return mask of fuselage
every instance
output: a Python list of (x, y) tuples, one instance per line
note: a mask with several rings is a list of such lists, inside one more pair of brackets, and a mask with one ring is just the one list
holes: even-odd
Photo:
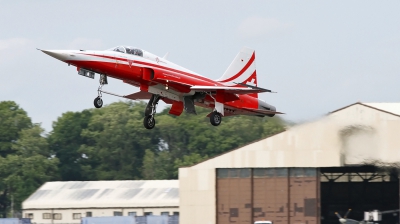
[[(140, 88), (143, 91), (161, 95), (166, 103), (171, 103), (174, 101), (182, 101), (182, 97), (196, 94), (190, 87), (193, 86), (227, 86), (222, 83), (205, 77), (146, 51), (130, 47), (117, 47), (108, 50), (100, 51), (74, 50), (57, 50), (44, 52), (54, 57), (78, 68), (85, 69), (114, 78), (122, 80), (124, 82)], [(248, 112), (240, 108), (250, 108), (259, 109), (263, 106), (272, 110), (271, 106), (256, 98), (249, 95), (241, 95), (235, 94), (225, 99), (225, 109), (229, 113), (244, 114)], [(194, 103), (198, 106), (209, 108), (214, 108), (214, 100), (211, 95), (207, 95), (203, 98), (198, 100)]]

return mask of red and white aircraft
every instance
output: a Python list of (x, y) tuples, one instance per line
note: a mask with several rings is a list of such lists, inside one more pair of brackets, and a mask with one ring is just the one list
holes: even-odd
[[(93, 79), (96, 73), (100, 74), (100, 85), (98, 89), (98, 95), (94, 101), (94, 107), (99, 108), (103, 106), (102, 93), (105, 93), (134, 100), (149, 99), (145, 112), (144, 125), (148, 130), (155, 127), (155, 121), (156, 107), (160, 99), (172, 106), (169, 113), (178, 116), (185, 110), (188, 113), (196, 114), (195, 105), (211, 109), (212, 111), (209, 115), (211, 124), (217, 126), (222, 122), (222, 116), (245, 115), (250, 115), (262, 117), (267, 116), (272, 117), (277, 113), (275, 107), (258, 99), (258, 93), (272, 91), (257, 87), (257, 79), (255, 61), (255, 51), (247, 48), (242, 48), (219, 80), (212, 80), (166, 60), (166, 56), (160, 57), (143, 50), (127, 46), (119, 46), (103, 51), (73, 50), (40, 50), (43, 52), (70, 65), (76, 66), (79, 74)], [(107, 84), (107, 77), (119, 79), (126, 83), (140, 88), (139, 92), (123, 96), (102, 90), (103, 85)]]

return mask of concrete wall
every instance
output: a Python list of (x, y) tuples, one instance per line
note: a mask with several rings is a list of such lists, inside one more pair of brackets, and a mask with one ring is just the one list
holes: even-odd
[(400, 131), (400, 117), (389, 114), (360, 104), (356, 104), (315, 121), (296, 126), (284, 132), (248, 145), (193, 166), (179, 169), (180, 203), (180, 223), (203, 224), (216, 224), (216, 168), (288, 167), (329, 167), (342, 166), (346, 164), (354, 164), (375, 163), (391, 165), (400, 161), (400, 139), (398, 135)]
[[(56, 209), (30, 210), (28, 209), (23, 211), (23, 217), (25, 218), (28, 213), (33, 213), (33, 219), (30, 221), (33, 223), (55, 223), (53, 224), (62, 223), (79, 223), (82, 221), (79, 219), (73, 219), (73, 213), (80, 213), (82, 217), (86, 217), (86, 212), (92, 212), (92, 217), (114, 216), (114, 212), (122, 212), (122, 216), (128, 216), (128, 212), (136, 212), (137, 216), (143, 216), (145, 212), (151, 212), (155, 215), (161, 215), (161, 212), (169, 212), (169, 215), (173, 215), (173, 212), (179, 212), (179, 207), (173, 208), (116, 208), (94, 209)], [(43, 219), (43, 213), (62, 213), (62, 219), (60, 220)]]

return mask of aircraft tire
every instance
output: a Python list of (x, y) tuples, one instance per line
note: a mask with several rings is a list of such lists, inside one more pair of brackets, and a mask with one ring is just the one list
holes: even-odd
[(210, 116), (210, 122), (213, 126), (217, 126), (221, 124), (222, 120), (222, 118), (221, 114), (216, 111), (214, 111)]
[(100, 97), (96, 97), (94, 100), (94, 106), (97, 108), (101, 108), (103, 106), (103, 102), (101, 98)]
[(155, 126), (155, 121), (154, 116), (150, 115), (146, 115), (148, 116), (145, 116), (144, 121), (143, 123), (145, 128), (148, 129), (153, 129)]

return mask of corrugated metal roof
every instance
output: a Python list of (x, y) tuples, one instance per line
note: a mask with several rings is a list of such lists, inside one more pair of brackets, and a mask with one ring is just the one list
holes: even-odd
[(136, 181), (85, 181), (81, 182), (77, 181), (65, 182), (48, 182), (43, 185), (27, 199), (22, 204), (23, 209), (69, 208), (83, 208), (128, 207), (179, 207), (179, 180), (138, 180)]
[(398, 115), (400, 115), (400, 103), (362, 103), (362, 104), (379, 109), (385, 111)]

